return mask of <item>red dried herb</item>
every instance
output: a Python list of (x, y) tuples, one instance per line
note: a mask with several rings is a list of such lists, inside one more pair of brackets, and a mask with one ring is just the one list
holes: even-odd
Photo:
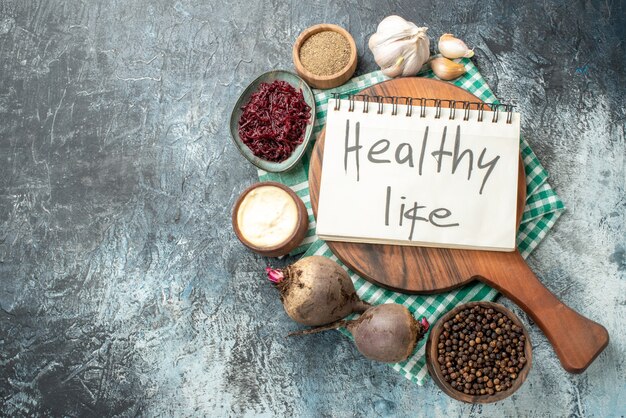
[(296, 91), (294, 87), (284, 81), (277, 80), (271, 83), (261, 83), (258, 91), (252, 94), (248, 103), (241, 108), (243, 112), (239, 121), (239, 135), (244, 144), (250, 148), (254, 155), (269, 161), (280, 162), (288, 158), (292, 153), (298, 144), (302, 143), (310, 115), (311, 108), (307, 105), (301, 90)]

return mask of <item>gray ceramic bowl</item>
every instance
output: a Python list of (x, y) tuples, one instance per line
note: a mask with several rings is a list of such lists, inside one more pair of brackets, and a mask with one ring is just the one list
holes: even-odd
[[(303, 156), (312, 135), (315, 118), (315, 101), (313, 93), (305, 81), (295, 74), (287, 71), (279, 70), (275, 70), (263, 74), (258, 77), (246, 88), (237, 101), (231, 113), (230, 124), (231, 137), (242, 155), (255, 166), (263, 170), (270, 172), (285, 172), (292, 168)], [(260, 84), (264, 82), (270, 83), (276, 80), (280, 80), (285, 81), (292, 85), (296, 90), (301, 89), (306, 102), (311, 108), (311, 114), (310, 119), (304, 134), (303, 142), (297, 146), (289, 158), (279, 163), (265, 160), (255, 156), (252, 152), (242, 141), (238, 132), (238, 123), (242, 113), (241, 107), (248, 103), (251, 95), (258, 90)]]

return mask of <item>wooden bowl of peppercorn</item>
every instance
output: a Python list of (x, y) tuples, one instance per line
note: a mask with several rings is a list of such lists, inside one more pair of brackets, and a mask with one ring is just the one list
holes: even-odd
[(431, 330), (426, 346), (427, 366), (433, 380), (446, 394), (457, 400), (469, 403), (490, 403), (502, 400), (513, 394), (524, 382), (530, 370), (532, 362), (532, 351), (530, 339), (527, 331), (517, 316), (502, 305), (490, 302), (471, 302), (456, 307), (438, 320)]
[(312, 87), (320, 89), (327, 89), (339, 86), (343, 84), (352, 77), (357, 65), (357, 50), (355, 42), (350, 33), (340, 26), (332, 24), (318, 24), (308, 28), (299, 35), (294, 44), (292, 52), (292, 57), (297, 74), (302, 78)]

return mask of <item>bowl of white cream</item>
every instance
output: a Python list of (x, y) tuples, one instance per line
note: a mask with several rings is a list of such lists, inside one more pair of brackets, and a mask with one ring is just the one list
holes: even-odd
[(260, 182), (249, 187), (241, 194), (234, 205), (232, 217), (233, 229), (239, 240), (248, 248), (264, 256), (277, 257), (287, 254), (301, 243), (308, 228), (308, 214), (302, 200), (288, 187), (276, 182)]

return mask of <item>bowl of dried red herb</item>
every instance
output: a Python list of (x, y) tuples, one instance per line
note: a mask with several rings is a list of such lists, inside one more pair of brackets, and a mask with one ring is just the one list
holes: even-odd
[(490, 403), (499, 401), (511, 395), (520, 388), (530, 371), (532, 360), (532, 346), (527, 331), (517, 316), (502, 305), (490, 302), (471, 302), (459, 306), (447, 313), (435, 323), (431, 330), (426, 346), (427, 367), (434, 382), (448, 395), (455, 399), (469, 403)]
[(255, 166), (269, 172), (284, 172), (293, 168), (303, 156), (312, 135), (315, 116), (315, 97), (305, 81), (295, 74), (281, 70), (275, 70), (260, 75), (245, 89), (237, 101), (231, 114), (230, 124), (231, 136), (240, 153)]

